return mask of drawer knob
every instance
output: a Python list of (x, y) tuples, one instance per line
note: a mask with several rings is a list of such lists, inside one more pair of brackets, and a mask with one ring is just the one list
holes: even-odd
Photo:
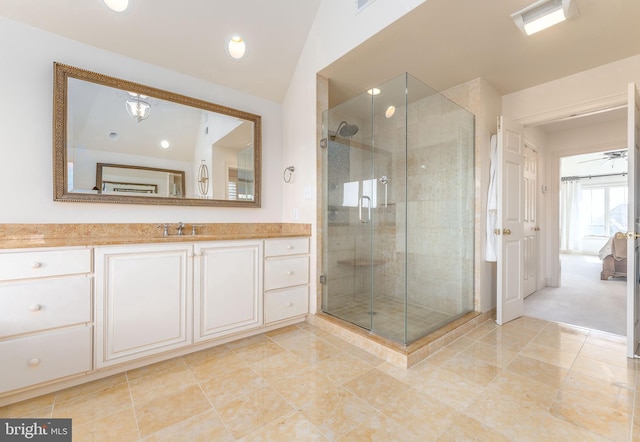
[(40, 268), (43, 265), (39, 262), (34, 262), (31, 264), (31, 268), (34, 269)]
[(287, 302), (286, 305), (288, 307), (290, 307), (294, 305), (290, 302)]
[(288, 271), (287, 274), (288, 275), (290, 276), (293, 275), (293, 271)]
[(37, 304), (34, 304), (29, 306), (29, 311), (34, 312), (39, 311), (41, 309), (41, 305)]
[(293, 245), (288, 245), (287, 248), (288, 250), (292, 250), (294, 248)]
[(39, 365), (41, 361), (40, 360), (39, 358), (33, 358), (28, 361), (28, 365), (33, 367)]

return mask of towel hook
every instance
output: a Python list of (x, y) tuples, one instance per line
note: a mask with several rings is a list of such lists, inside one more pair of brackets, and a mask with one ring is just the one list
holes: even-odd
[[(289, 166), (285, 168), (283, 174), (283, 178), (285, 183), (290, 183), (294, 172), (295, 172), (295, 167), (293, 166)], [(288, 174), (287, 176), (287, 172), (289, 172)]]

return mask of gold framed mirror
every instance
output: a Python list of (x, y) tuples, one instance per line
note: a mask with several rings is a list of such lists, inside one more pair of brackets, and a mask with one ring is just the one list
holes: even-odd
[[(54, 62), (53, 169), (55, 201), (168, 205), (186, 205), (232, 207), (261, 207), (261, 116), (136, 83)], [(202, 185), (202, 165), (207, 168), (207, 187)]]

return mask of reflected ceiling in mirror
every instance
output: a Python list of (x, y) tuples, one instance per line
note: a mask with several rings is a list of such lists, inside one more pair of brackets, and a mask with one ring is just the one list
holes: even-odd
[[(253, 114), (112, 77), (61, 64), (54, 63), (54, 201), (109, 202), (113, 203), (260, 207), (261, 171), (261, 117)], [(184, 174), (183, 191), (145, 194), (141, 192), (104, 192), (98, 175), (99, 165), (104, 163), (129, 170), (126, 183), (145, 185), (149, 179), (141, 172), (138, 177), (135, 172), (153, 169), (164, 169)], [(202, 166), (207, 168), (207, 185), (203, 187)]]

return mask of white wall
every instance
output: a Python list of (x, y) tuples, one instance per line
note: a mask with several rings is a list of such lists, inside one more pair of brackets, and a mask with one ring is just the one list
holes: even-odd
[[(187, 222), (282, 222), (282, 186), (281, 173), (283, 136), (282, 131), (282, 105), (109, 52), (11, 21), (0, 17), (0, 53), (2, 57), (0, 77), (0, 145), (3, 149), (0, 164), (0, 185), (4, 190), (1, 197), (0, 223), (77, 223), (176, 222), (180, 220)], [(52, 121), (53, 65), (55, 61), (235, 108), (262, 116), (263, 152), (262, 209), (152, 206), (54, 202), (52, 196)]]

